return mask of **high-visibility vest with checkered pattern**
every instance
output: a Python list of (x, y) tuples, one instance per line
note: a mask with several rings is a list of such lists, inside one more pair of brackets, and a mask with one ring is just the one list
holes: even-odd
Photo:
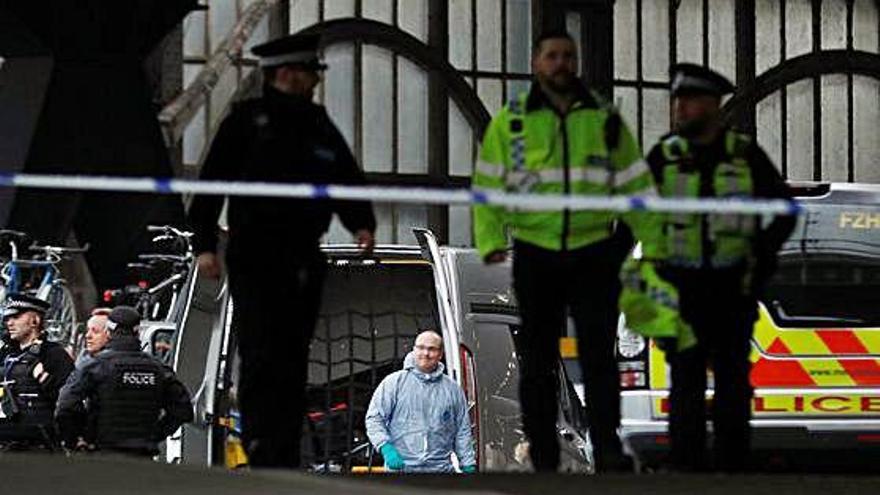
[[(474, 172), (473, 184), (476, 188), (504, 190), (510, 192), (537, 194), (607, 195), (616, 194), (656, 194), (654, 183), (648, 167), (641, 157), (638, 145), (627, 128), (620, 123), (616, 146), (610, 149), (606, 137), (610, 119), (619, 119), (612, 110), (600, 105), (590, 105), (578, 102), (563, 116), (547, 106), (530, 110), (526, 108), (528, 92), (511, 100), (493, 120), (484, 137), (480, 158)], [(550, 250), (576, 249), (608, 237), (618, 213), (597, 211), (529, 211), (477, 205), (474, 209), (475, 244), (482, 255), (507, 248), (507, 227), (514, 238)]]
[[(683, 214), (664, 214), (661, 255), (669, 265), (694, 268), (708, 265), (717, 268), (734, 266), (742, 263), (750, 257), (754, 240), (759, 224), (759, 218), (753, 215), (731, 214)], [(746, 157), (746, 151), (750, 143), (750, 137), (729, 130), (725, 136), (725, 160), (716, 166), (711, 182), (715, 197), (726, 198), (751, 197), (755, 194), (751, 169)], [(665, 162), (662, 171), (661, 196), (695, 198), (701, 195), (701, 176), (697, 167), (688, 168), (682, 165), (691, 161), (688, 141), (677, 135), (673, 135), (660, 142)]]
[(696, 341), (692, 328), (681, 316), (679, 310), (679, 295), (677, 287), (660, 277), (652, 262), (630, 259), (625, 264), (621, 271), (622, 289), (619, 304), (621, 310), (625, 317), (626, 327), (647, 338), (668, 338), (677, 339), (677, 349), (682, 350), (692, 346)]

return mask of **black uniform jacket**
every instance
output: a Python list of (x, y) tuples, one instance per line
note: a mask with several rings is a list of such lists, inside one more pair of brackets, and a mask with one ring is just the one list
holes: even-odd
[[(324, 108), (304, 98), (285, 94), (267, 85), (263, 97), (244, 101), (236, 106), (220, 127), (202, 170), (202, 179), (294, 183), (333, 184), (362, 184), (365, 180), (343, 137), (329, 118)], [(375, 229), (375, 219), (369, 203), (256, 197), (230, 197), (228, 209), (230, 255), (257, 256), (266, 252), (299, 252), (316, 249), (320, 238), (329, 226), (333, 212), (337, 213), (346, 228), (352, 232)], [(215, 252), (218, 236), (217, 220), (223, 206), (223, 198), (218, 196), (196, 196), (189, 213), (190, 223), (195, 234), (194, 245), (196, 252)]]

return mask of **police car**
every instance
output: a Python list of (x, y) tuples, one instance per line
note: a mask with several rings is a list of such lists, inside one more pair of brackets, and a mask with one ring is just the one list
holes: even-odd
[[(816, 183), (792, 185), (805, 209), (791, 238), (782, 246), (778, 268), (765, 297), (759, 302), (759, 319), (755, 324), (751, 356), (752, 366), (751, 381), (755, 389), (753, 404), (753, 445), (757, 456), (771, 465), (826, 465), (830, 467), (852, 466), (853, 461), (873, 463), (880, 459), (880, 186)], [(618, 350), (621, 383), (623, 420), (621, 433), (627, 446), (645, 468), (661, 462), (668, 451), (669, 438), (667, 434), (669, 371), (662, 351), (629, 330), (622, 318), (618, 333)], [(835, 454), (815, 456), (816, 449)], [(711, 389), (706, 400), (713, 399)]]

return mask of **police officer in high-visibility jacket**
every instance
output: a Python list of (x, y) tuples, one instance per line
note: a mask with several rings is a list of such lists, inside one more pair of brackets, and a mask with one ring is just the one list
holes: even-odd
[[(678, 311), (697, 337), (695, 345), (671, 345), (666, 347), (672, 371), (670, 423), (673, 466), (685, 470), (699, 470), (707, 467), (706, 442), (706, 410), (707, 364), (712, 367), (714, 374), (714, 398), (712, 406), (715, 443), (715, 464), (719, 469), (736, 471), (746, 467), (750, 433), (750, 339), (757, 316), (757, 297), (775, 267), (776, 252), (794, 228), (794, 217), (763, 218), (753, 215), (729, 214), (668, 214), (661, 216), (658, 242), (643, 244), (644, 257), (655, 262), (658, 274), (678, 290)], [(725, 126), (722, 119), (721, 102), (723, 96), (734, 91), (733, 85), (721, 75), (706, 68), (690, 64), (679, 64), (672, 68), (672, 87), (674, 131), (653, 147), (647, 159), (663, 197), (723, 197), (789, 198), (790, 194), (780, 174), (754, 140)]]
[[(520, 360), (520, 393), (525, 431), (529, 438), (531, 461), (538, 471), (555, 471), (559, 463), (559, 446), (556, 434), (559, 344), (569, 311), (575, 322), (590, 419), (590, 432), (598, 471), (626, 468), (630, 463), (623, 455), (617, 431), (620, 421), (618, 370), (614, 355), (615, 332), (618, 319), (619, 269), (631, 246), (633, 236), (612, 212), (567, 210), (527, 211), (484, 205), (474, 207), (475, 242), (481, 256), (488, 264), (506, 261), (509, 233), (513, 238), (513, 265), (514, 285), (523, 324), (515, 339)], [(475, 188), (535, 194), (564, 194), (593, 196), (654, 194), (655, 190), (651, 174), (633, 137), (614, 110), (609, 108), (576, 77), (577, 47), (566, 32), (548, 32), (539, 37), (533, 50), (532, 65), (535, 79), (529, 91), (512, 99), (492, 121), (486, 132), (473, 181)]]

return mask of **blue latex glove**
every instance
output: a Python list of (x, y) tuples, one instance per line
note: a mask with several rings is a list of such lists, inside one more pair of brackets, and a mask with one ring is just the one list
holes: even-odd
[(405, 468), (405, 464), (404, 461), (395, 447), (390, 443), (386, 443), (379, 449), (385, 461), (385, 465), (392, 470), (401, 470)]
[(466, 465), (468, 466), (463, 466), (461, 469), (463, 473), (468, 474), (473, 474), (477, 472), (477, 467), (474, 465)]

